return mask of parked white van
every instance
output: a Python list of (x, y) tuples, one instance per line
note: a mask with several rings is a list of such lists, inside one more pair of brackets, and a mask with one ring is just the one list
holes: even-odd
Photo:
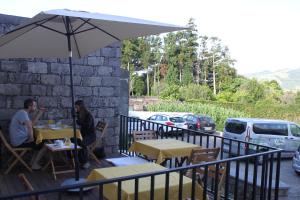
[[(298, 148), (300, 144), (300, 127), (295, 123), (283, 120), (255, 119), (257, 118), (227, 118), (224, 129), (224, 137), (245, 141), (247, 141), (261, 145), (283, 149), (284, 150), (282, 154), (283, 157), (293, 157), (294, 153)], [(238, 146), (236, 142), (233, 142), (231, 146), (231, 153), (237, 153)], [(224, 150), (229, 150), (229, 144), (225, 139), (224, 144)], [(241, 144), (240, 147), (240, 153), (244, 154), (245, 145)], [(253, 145), (249, 145), (249, 149), (253, 151), (255, 150)]]

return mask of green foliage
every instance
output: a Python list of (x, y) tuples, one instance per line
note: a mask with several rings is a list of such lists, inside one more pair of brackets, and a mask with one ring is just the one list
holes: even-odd
[(146, 94), (146, 88), (145, 83), (143, 77), (139, 76), (133, 76), (133, 93), (137, 96), (141, 96)]
[(180, 98), (183, 99), (187, 100), (190, 99), (197, 99), (208, 100), (212, 100), (213, 98), (213, 94), (209, 87), (204, 85), (191, 84), (189, 85), (180, 87), (179, 91), (180, 95)]
[(175, 85), (169, 85), (160, 93), (160, 97), (163, 99), (178, 99), (180, 97), (179, 94), (179, 86)]

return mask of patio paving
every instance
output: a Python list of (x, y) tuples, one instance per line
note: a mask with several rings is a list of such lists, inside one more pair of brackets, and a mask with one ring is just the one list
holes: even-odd
[[(26, 192), (25, 188), (18, 176), (19, 173), (24, 173), (26, 177), (30, 182), (35, 190), (43, 190), (52, 188), (59, 187), (64, 180), (70, 178), (74, 178), (74, 173), (63, 174), (57, 175), (57, 180), (55, 181), (51, 172), (50, 167), (44, 171), (35, 171), (32, 173), (29, 172), (19, 164), (18, 167), (14, 168), (9, 174), (5, 175), (3, 173), (3, 169), (1, 169), (0, 178), (0, 195), (14, 194), (22, 192)], [(90, 161), (91, 165), (90, 169), (80, 169), (80, 177), (87, 177), (91, 170), (96, 168), (111, 167), (112, 165), (103, 158), (100, 165), (93, 161)], [(84, 199), (99, 199), (99, 193), (96, 188), (92, 190), (84, 193)], [(61, 198), (65, 200), (72, 199), (79, 199), (78, 193), (69, 193), (63, 192)], [(57, 192), (56, 195), (54, 194), (43, 195), (44, 198), (51, 200), (55, 199), (59, 199)], [(122, 156), (119, 154), (111, 154), (106, 156), (106, 158), (112, 158)], [(22, 199), (30, 199), (28, 198), (19, 198)]]

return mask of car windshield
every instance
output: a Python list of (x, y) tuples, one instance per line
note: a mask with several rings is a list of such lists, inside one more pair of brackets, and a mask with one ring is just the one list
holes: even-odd
[(185, 120), (181, 117), (170, 117), (170, 121), (176, 123), (183, 123), (184, 121)]

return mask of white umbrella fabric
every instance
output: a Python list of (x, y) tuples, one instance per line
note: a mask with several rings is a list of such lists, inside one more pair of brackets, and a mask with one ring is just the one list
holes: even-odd
[[(38, 14), (25, 23), (18, 26), (13, 30), (0, 37), (0, 58), (69, 58), (70, 76), (72, 104), (72, 114), (75, 113), (74, 108), (73, 78), (72, 65), (72, 57), (79, 58), (83, 57), (88, 54), (108, 45), (115, 42), (137, 37), (162, 33), (186, 29), (186, 27), (179, 26), (144, 20), (132, 18), (80, 11), (64, 10), (50, 10)], [(76, 129), (75, 115), (73, 114), (73, 127), (75, 142), (75, 179), (79, 181), (79, 170), (77, 150)]]

